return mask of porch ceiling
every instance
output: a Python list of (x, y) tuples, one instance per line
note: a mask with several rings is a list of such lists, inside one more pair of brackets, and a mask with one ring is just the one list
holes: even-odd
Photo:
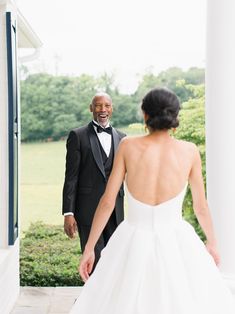
[(34, 48), (36, 49), (41, 47), (42, 46), (42, 42), (41, 41), (27, 21), (23, 16), (19, 10), (17, 10), (18, 31), (18, 48)]

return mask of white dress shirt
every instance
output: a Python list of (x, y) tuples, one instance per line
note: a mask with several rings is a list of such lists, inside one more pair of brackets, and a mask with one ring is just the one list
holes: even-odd
[[(111, 148), (111, 144), (112, 138), (111, 134), (109, 134), (105, 132), (98, 133), (96, 128), (94, 124), (93, 126), (95, 131), (102, 146), (105, 152), (107, 157), (109, 156)], [(93, 123), (97, 125), (99, 124), (94, 120), (93, 119)], [(111, 126), (110, 125), (109, 122), (106, 126), (107, 127)]]

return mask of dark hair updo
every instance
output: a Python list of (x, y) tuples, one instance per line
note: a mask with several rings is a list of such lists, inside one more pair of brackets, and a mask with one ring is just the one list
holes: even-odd
[(152, 130), (158, 130), (169, 129), (178, 127), (179, 122), (177, 117), (180, 109), (180, 105), (179, 101), (177, 97), (173, 92), (166, 88), (155, 88), (148, 92), (145, 96), (142, 101), (142, 105), (141, 107), (144, 112), (148, 115), (148, 120), (147, 118), (146, 125)]

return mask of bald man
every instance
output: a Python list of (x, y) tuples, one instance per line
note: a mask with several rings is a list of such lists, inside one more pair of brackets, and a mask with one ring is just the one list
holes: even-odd
[[(110, 120), (113, 110), (112, 98), (107, 93), (97, 93), (93, 98), (89, 108), (93, 116), (93, 120), (88, 125), (72, 130), (69, 134), (66, 147), (67, 147), (65, 178), (63, 192), (63, 203), (64, 227), (65, 233), (72, 239), (78, 229), (82, 253), (83, 252), (90, 232), (91, 226), (95, 211), (100, 199), (104, 192), (112, 167), (114, 155), (120, 141), (125, 135), (125, 134), (110, 126)], [(124, 218), (123, 200), (124, 192), (122, 186), (117, 197), (114, 210), (95, 248), (95, 265), (97, 264), (102, 250), (105, 246), (118, 225)]]

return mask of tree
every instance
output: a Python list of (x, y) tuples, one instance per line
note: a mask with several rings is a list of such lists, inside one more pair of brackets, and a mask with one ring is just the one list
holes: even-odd
[[(185, 102), (191, 97), (193, 97), (193, 92), (189, 89), (184, 86), (191, 84), (198, 85), (204, 83), (204, 69), (192, 68), (185, 72), (181, 69), (177, 67), (172, 67), (164, 71), (160, 72), (157, 76), (150, 72), (147, 73), (143, 76), (135, 94), (135, 99), (142, 99), (145, 94), (151, 89), (155, 87), (166, 87), (170, 89), (176, 93), (179, 98), (181, 102)], [(180, 80), (182, 80), (186, 83), (181, 85), (177, 84)]]
[(62, 114), (58, 116), (55, 119), (53, 126), (53, 131), (52, 135), (53, 139), (57, 140), (62, 138), (66, 136), (69, 130), (74, 128), (77, 127), (77, 122), (76, 118), (74, 114)]
[(182, 102), (194, 101), (195, 96), (194, 83), (200, 83), (204, 78), (204, 72), (202, 69), (192, 68), (185, 72), (178, 68), (174, 67), (162, 72), (157, 76), (151, 73), (151, 69), (144, 74), (135, 93), (131, 95), (121, 94), (115, 83), (115, 75), (106, 73), (96, 78), (90, 75), (83, 74), (78, 77), (60, 76), (55, 76), (44, 73), (29, 75), (21, 81), (22, 135), (22, 140), (26, 141), (45, 140), (51, 138), (55, 140), (65, 136), (71, 128), (82, 126), (90, 121), (91, 115), (89, 108), (92, 97), (99, 91), (103, 91), (109, 93), (113, 100), (114, 106), (114, 113), (112, 119), (112, 123), (115, 127), (126, 126), (130, 124), (142, 121), (142, 117), (140, 113), (140, 103), (144, 95), (151, 89), (157, 86), (165, 86), (173, 90), (178, 96)]

